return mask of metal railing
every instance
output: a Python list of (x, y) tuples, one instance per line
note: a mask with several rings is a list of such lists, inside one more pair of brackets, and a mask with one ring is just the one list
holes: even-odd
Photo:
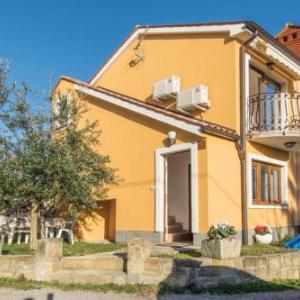
[(284, 134), (286, 130), (300, 131), (300, 93), (291, 94), (287, 93), (263, 93), (259, 94), (250, 96), (248, 100), (249, 122), (249, 133), (278, 131)]

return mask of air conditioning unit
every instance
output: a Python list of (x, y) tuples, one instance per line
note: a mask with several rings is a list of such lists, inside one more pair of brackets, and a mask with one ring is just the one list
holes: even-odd
[(180, 90), (180, 78), (177, 76), (172, 76), (170, 77), (153, 83), (153, 98), (156, 99), (163, 100), (167, 99), (171, 97), (176, 97), (177, 94)]
[(185, 90), (179, 92), (177, 96), (177, 109), (182, 110), (191, 110), (198, 109), (205, 110), (211, 106), (210, 101), (208, 95), (208, 90), (207, 86), (203, 85), (199, 85), (199, 86)]

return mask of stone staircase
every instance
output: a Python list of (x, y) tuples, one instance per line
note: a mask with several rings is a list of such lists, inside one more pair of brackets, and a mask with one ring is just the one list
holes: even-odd
[(167, 243), (178, 242), (182, 242), (192, 240), (192, 235), (188, 230), (184, 230), (183, 228), (183, 224), (178, 222), (176, 222), (176, 217), (174, 216), (168, 216), (168, 232)]

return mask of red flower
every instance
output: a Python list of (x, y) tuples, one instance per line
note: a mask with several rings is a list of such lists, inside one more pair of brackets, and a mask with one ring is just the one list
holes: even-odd
[(259, 225), (255, 227), (255, 233), (257, 234), (261, 234), (261, 235), (270, 233), (269, 226), (265, 225)]

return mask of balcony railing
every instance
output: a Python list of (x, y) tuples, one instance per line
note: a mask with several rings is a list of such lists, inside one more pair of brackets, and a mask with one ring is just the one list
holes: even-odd
[(270, 132), (279, 132), (284, 134), (288, 131), (300, 131), (300, 93), (295, 94), (283, 93), (263, 93), (255, 95), (249, 97), (248, 105), (249, 111), (249, 133)]

